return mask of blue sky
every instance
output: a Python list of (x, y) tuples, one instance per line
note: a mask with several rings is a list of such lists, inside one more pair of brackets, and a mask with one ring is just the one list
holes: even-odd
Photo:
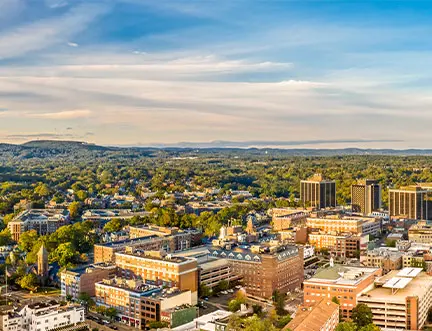
[(301, 141), (305, 147), (352, 147), (431, 148), (432, 98), (432, 24), (430, 20), (432, 1), (383, 1), (187, 0), (0, 0), (0, 141), (18, 143), (33, 139), (74, 139), (110, 145), (146, 145), (157, 143), (228, 141)]

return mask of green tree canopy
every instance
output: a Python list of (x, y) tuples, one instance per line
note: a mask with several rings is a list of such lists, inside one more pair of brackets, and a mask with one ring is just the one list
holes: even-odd
[(20, 249), (26, 252), (31, 252), (34, 245), (37, 241), (38, 237), (36, 230), (32, 230), (24, 232), (20, 236), (20, 238), (18, 242), (18, 245)]
[(115, 218), (111, 220), (104, 226), (104, 231), (109, 232), (117, 232), (121, 230), (125, 224), (126, 223), (122, 220), (118, 218)]
[(336, 328), (335, 331), (358, 331), (357, 329), (357, 325), (355, 323), (351, 322), (341, 322), (343, 323), (339, 323)]
[(37, 286), (38, 282), (36, 275), (32, 273), (30, 273), (25, 275), (21, 278), (17, 282), (22, 288), (30, 290), (35, 290), (36, 286)]
[(359, 328), (363, 327), (372, 323), (373, 315), (370, 308), (365, 304), (358, 304), (357, 306), (353, 308), (352, 312), (352, 316), (351, 316), (353, 321)]

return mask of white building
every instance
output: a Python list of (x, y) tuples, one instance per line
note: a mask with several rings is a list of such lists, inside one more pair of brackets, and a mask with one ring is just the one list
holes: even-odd
[(46, 303), (41, 303), (29, 304), (18, 310), (11, 310), (2, 312), (0, 318), (0, 329), (4, 331), (47, 331), (68, 326), (75, 325), (79, 323), (83, 323), (85, 319), (85, 311), (84, 307), (74, 305), (62, 306), (58, 303), (54, 301)]

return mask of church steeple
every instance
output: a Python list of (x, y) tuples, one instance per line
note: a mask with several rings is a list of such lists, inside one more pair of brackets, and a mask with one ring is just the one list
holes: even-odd
[(37, 267), (38, 275), (42, 277), (47, 277), (48, 275), (48, 252), (45, 247), (43, 243), (37, 255)]

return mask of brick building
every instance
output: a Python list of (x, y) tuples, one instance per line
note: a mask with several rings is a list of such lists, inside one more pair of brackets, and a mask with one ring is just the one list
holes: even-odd
[(190, 290), (193, 297), (193, 304), (197, 304), (198, 278), (198, 274), (197, 261), (194, 259), (175, 256), (161, 252), (139, 250), (130, 248), (122, 253), (116, 253), (115, 263), (121, 270), (122, 276), (126, 278), (138, 277), (146, 281), (150, 281), (157, 285), (164, 285), (170, 287), (176, 287), (181, 290)]
[(296, 288), (300, 288), (304, 278), (303, 266), (304, 262), (303, 253), (303, 247), (289, 246), (269, 246), (257, 245), (249, 247), (249, 249), (237, 247), (230, 249), (223, 247), (215, 246), (210, 249), (210, 254), (214, 257), (227, 259), (234, 273), (242, 277), (244, 287), (249, 295), (266, 298), (271, 297), (274, 290), (284, 293), (288, 291), (292, 291)]
[(356, 267), (337, 265), (321, 270), (312, 278), (304, 281), (304, 300), (305, 304), (312, 304), (320, 301), (323, 299), (331, 300), (335, 296), (340, 302), (340, 307), (343, 318), (349, 318), (353, 309), (357, 304), (357, 299), (364, 291), (372, 286), (376, 277), (381, 276), (381, 269), (376, 268)]

